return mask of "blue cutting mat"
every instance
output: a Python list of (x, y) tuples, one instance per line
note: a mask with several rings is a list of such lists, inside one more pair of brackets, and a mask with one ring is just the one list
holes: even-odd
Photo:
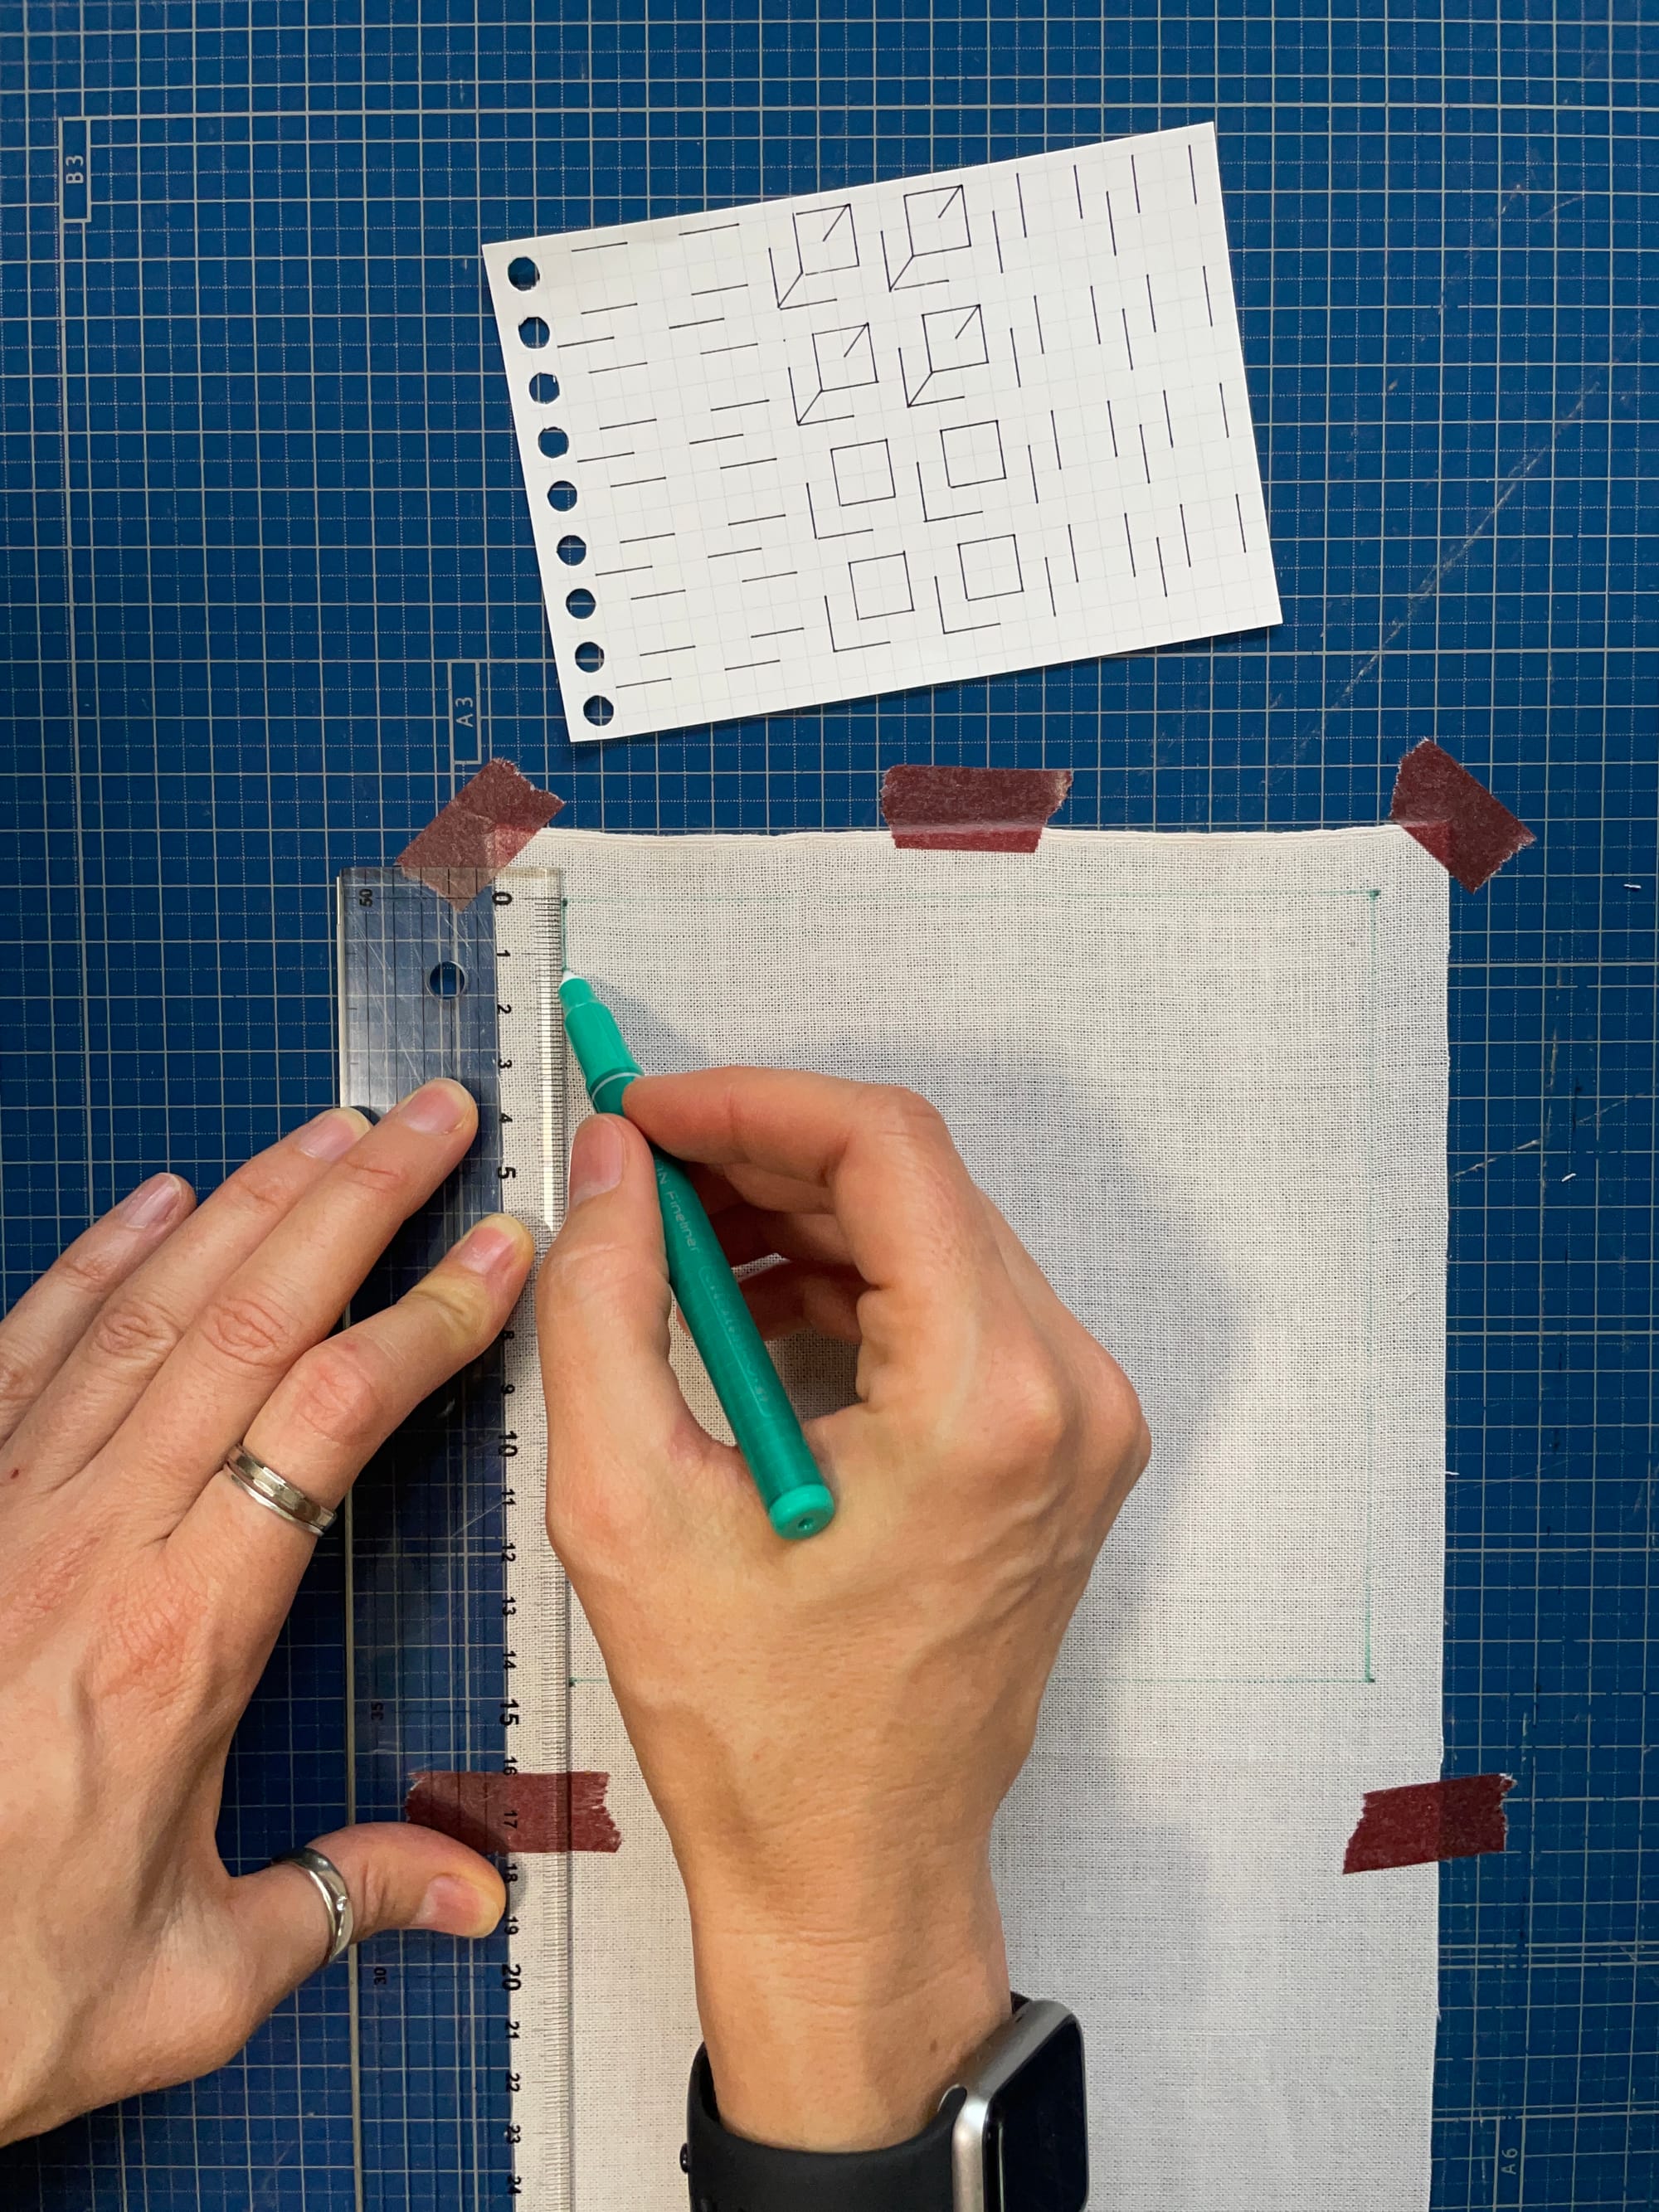
[[(1659, 1846), (1650, 1838), (1656, 847), (1654, 537), (1659, 17), (1643, 0), (1279, 0), (1273, 8), (1125, 0), (1110, 15), (1060, 2), (604, 0), (588, 11), (512, 0), (17, 0), (0, 15), (0, 355), (9, 709), (0, 818), (18, 824), (0, 964), (4, 1291), (12, 1297), (93, 1209), (163, 1162), (204, 1182), (332, 1095), (331, 882), (340, 866), (389, 859), (448, 795), (477, 732), (451, 721), (452, 687), (484, 700), (483, 744), (565, 795), (574, 825), (672, 830), (873, 824), (881, 769), (917, 757), (1072, 764), (1071, 822), (1172, 828), (1375, 821), (1404, 747), (1433, 734), (1511, 803), (1540, 839), (1477, 899), (1455, 893), (1448, 1724), (1452, 1767), (1515, 1772), (1508, 1854), (1448, 1869), (1436, 2207), (1646, 2207), (1659, 2198)], [(1214, 116), (1286, 623), (1265, 636), (574, 753), (562, 723), (477, 247), (481, 239), (635, 217), (1066, 145)], [(312, 1983), (228, 2072), (0, 2155), (0, 2202), (76, 2212), (355, 2206), (344, 1973)], [(343, 1801), (340, 1553), (325, 1546), (232, 1765), (224, 1839), (238, 1863), (338, 1820)], [(465, 2139), (432, 1945), (380, 1951), (407, 2058), (407, 2098), (379, 2112), (363, 2198), (372, 2207), (506, 2203)]]

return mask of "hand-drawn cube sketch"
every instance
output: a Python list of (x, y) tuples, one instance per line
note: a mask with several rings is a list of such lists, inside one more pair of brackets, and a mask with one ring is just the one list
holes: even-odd
[(848, 562), (854, 609), (860, 620), (872, 620), (914, 612), (914, 599), (908, 559), (904, 552)]
[(853, 326), (811, 333), (817, 387), (809, 393), (797, 380), (793, 367), (789, 374), (797, 423), (849, 419), (847, 409), (823, 405), (828, 395), (843, 393), (876, 384), (878, 380), (869, 322)]
[(1007, 533), (962, 543), (958, 549), (963, 597), (971, 602), (1022, 592), (1024, 586), (1016, 535)]
[(969, 251), (972, 242), (966, 186), (958, 183), (908, 190), (904, 194), (904, 227), (902, 237), (890, 237), (887, 228), (881, 234), (889, 291), (948, 281), (946, 270), (938, 264), (937, 257)]
[(601, 641), (611, 738), (848, 699), (890, 685), (950, 681), (1268, 624), (1280, 618), (1235, 307), (1213, 131), (1201, 125), (1093, 148), (485, 248), (552, 635), (574, 734), (586, 741), (593, 642)]
[[(987, 368), (989, 364), (989, 349), (982, 305), (972, 303), (923, 312), (920, 322), (925, 366), (914, 374), (903, 344), (899, 347), (907, 406), (944, 404), (962, 394), (957, 374)], [(934, 383), (939, 377), (951, 380), (945, 384)]]
[(794, 262), (792, 270), (787, 251), (781, 260), (776, 252), (768, 249), (775, 302), (781, 309), (823, 305), (833, 295), (835, 287), (809, 284), (805, 280), (857, 270), (860, 263), (852, 204), (845, 199), (793, 212)]
[(889, 441), (883, 439), (832, 447), (830, 457), (838, 501), (844, 508), (895, 498), (896, 490)]
[(998, 420), (990, 420), (941, 428), (940, 436), (945, 481), (952, 489), (962, 489), (1006, 480), (1007, 472)]

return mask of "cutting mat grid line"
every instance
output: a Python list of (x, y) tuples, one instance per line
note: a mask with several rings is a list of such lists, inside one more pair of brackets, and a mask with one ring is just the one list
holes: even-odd
[[(1642, 0), (1282, 0), (1272, 9), (1140, 0), (1110, 14), (1041, 0), (960, 5), (617, 0), (534, 15), (529, 0), (424, 0), (418, 11), (270, 0), (21, 0), (0, 27), (0, 494), (8, 565), (0, 809), (14, 860), (0, 887), (0, 1273), (12, 1297), (97, 1206), (163, 1161), (204, 1183), (333, 1095), (331, 879), (393, 856), (477, 754), (451, 693), (475, 669), (484, 746), (562, 793), (574, 826), (673, 830), (872, 825), (884, 766), (928, 758), (1072, 765), (1071, 822), (1175, 829), (1374, 821), (1405, 745), (1432, 734), (1496, 787), (1540, 837), (1477, 900), (1455, 895), (1447, 1732), (1453, 1770), (1515, 1771), (1509, 1853), (1446, 1870), (1436, 2209), (1644, 2207), (1659, 2197), (1659, 2023), (1652, 1759), (1656, 827), (1654, 550), (1659, 23)], [(562, 720), (478, 244), (1042, 150), (1214, 117), (1285, 624), (1272, 634), (576, 753)], [(339, 1972), (309, 1984), (226, 2073), (0, 2154), (0, 2198), (66, 2212), (354, 2206), (345, 1981)], [(222, 1834), (237, 1866), (338, 1821), (343, 1808), (340, 1553), (324, 1548), (232, 1760)], [(472, 1984), (422, 1939), (375, 1952), (404, 1990), (365, 2201), (388, 2212), (450, 2203)], [(472, 1711), (452, 1686), (427, 1721), (465, 1747)]]

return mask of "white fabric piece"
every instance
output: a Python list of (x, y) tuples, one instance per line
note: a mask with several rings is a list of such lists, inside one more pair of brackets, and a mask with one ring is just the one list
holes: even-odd
[[(1048, 831), (1031, 857), (899, 852), (884, 835), (636, 838), (546, 830), (523, 860), (563, 872), (568, 964), (593, 981), (649, 1069), (750, 1060), (912, 1085), (944, 1109), (967, 1161), (1074, 1310), (1120, 1358), (1141, 1393), (1156, 1443), (1152, 1463), (1110, 1540), (1062, 1650), (1032, 1758), (1000, 1822), (995, 1859), (1017, 1986), (1075, 2006), (1088, 2042), (1094, 2204), (1123, 2212), (1421, 2212), (1427, 2201), (1437, 1961), (1437, 1870), (1341, 1875), (1364, 1790), (1433, 1779), (1441, 1766), (1447, 877), (1403, 832), (1382, 828), (1330, 833), (1211, 836)], [(570, 1913), (571, 2202), (579, 2212), (679, 2212), (684, 2074), (698, 2038), (682, 1894), (586, 1626), (570, 1634), (569, 1763), (608, 1771), (623, 1849), (535, 1869), (520, 1919)], [(842, 1356), (796, 1340), (787, 1369), (809, 1408), (846, 1393)], [(557, 1705), (561, 1677), (520, 1653), (519, 1698)], [(524, 2115), (549, 2109), (538, 2049), (520, 2045)], [(566, 2201), (525, 2166), (531, 2212)]]
[(1280, 619), (1232, 290), (1213, 125), (1206, 124), (1048, 155), (707, 213), (486, 246), (485, 252), (569, 732), (576, 740), (637, 734), (1275, 623)]

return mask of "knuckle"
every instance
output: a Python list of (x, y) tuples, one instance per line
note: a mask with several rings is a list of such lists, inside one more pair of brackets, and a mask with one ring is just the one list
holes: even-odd
[(202, 1340), (211, 1352), (231, 1366), (264, 1371), (284, 1363), (290, 1355), (296, 1332), (292, 1320), (278, 1302), (263, 1291), (245, 1291), (230, 1292), (203, 1316), (198, 1326)]
[(337, 1164), (331, 1173), (345, 1188), (356, 1190), (374, 1202), (394, 1200), (401, 1204), (410, 1190), (410, 1178), (405, 1169), (383, 1154), (377, 1154), (367, 1146), (359, 1146)]
[(1063, 1449), (1074, 1428), (1076, 1413), (1073, 1395), (1051, 1360), (1033, 1347), (998, 1364), (999, 1420), (1006, 1443), (1022, 1461), (1041, 1463), (1054, 1458)]
[(230, 1982), (193, 1995), (199, 2008), (192, 2023), (191, 2073), (210, 2072), (231, 2063), (243, 2049), (258, 2021), (246, 1992)]
[(36, 1386), (33, 1373), (20, 1357), (8, 1350), (3, 1343), (0, 1343), (0, 1424), (5, 1423), (32, 1400)]
[(398, 1917), (393, 1885), (386, 1869), (372, 1853), (360, 1864), (353, 1867), (348, 1883), (358, 1931), (371, 1933), (386, 1926)]
[(1091, 1340), (1091, 1361), (1086, 1381), (1090, 1408), (1098, 1426), (1108, 1435), (1133, 1450), (1140, 1438), (1151, 1442), (1138, 1394), (1127, 1374), (1111, 1355)]
[(878, 1120), (893, 1133), (915, 1142), (951, 1142), (944, 1115), (935, 1105), (919, 1092), (903, 1086), (890, 1085), (878, 1087)]
[(418, 1307), (428, 1308), (437, 1316), (447, 1336), (467, 1344), (482, 1339), (489, 1327), (493, 1310), (487, 1287), (478, 1277), (458, 1270), (446, 1269), (428, 1277), (408, 1292), (409, 1300)]
[(233, 1198), (240, 1210), (257, 1221), (273, 1223), (289, 1212), (295, 1196), (289, 1164), (267, 1153), (245, 1164), (228, 1182), (222, 1195)]
[(121, 1367), (148, 1367), (159, 1364), (179, 1341), (179, 1328), (173, 1317), (155, 1304), (133, 1298), (121, 1301), (101, 1310), (93, 1323), (88, 1340), (90, 1349), (96, 1357)]
[(99, 1297), (105, 1297), (121, 1276), (123, 1254), (108, 1247), (95, 1233), (64, 1253), (56, 1262), (52, 1270), (60, 1283), (84, 1294)]
[(292, 1381), (296, 1413), (307, 1426), (326, 1440), (344, 1448), (356, 1447), (385, 1424), (384, 1377), (380, 1363), (362, 1340), (346, 1334), (312, 1351), (295, 1370)]

